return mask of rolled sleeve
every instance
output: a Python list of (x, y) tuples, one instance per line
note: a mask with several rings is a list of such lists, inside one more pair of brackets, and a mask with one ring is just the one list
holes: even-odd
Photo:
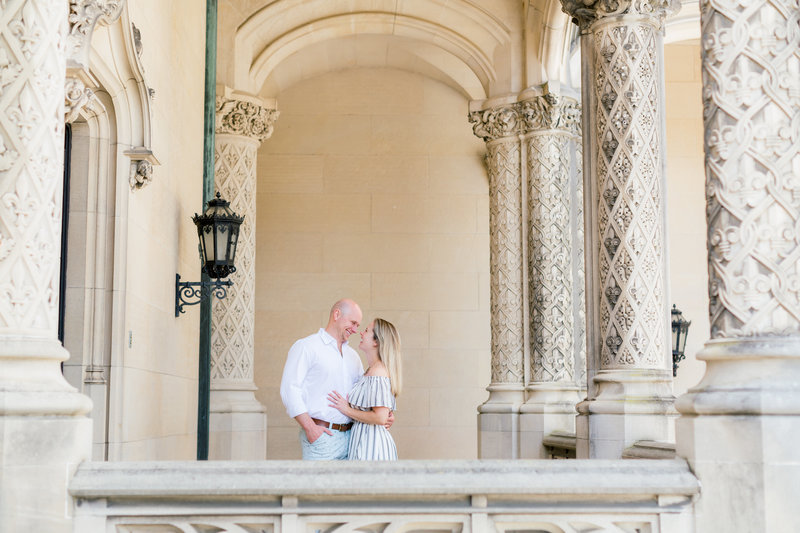
[(293, 418), (301, 414), (309, 411), (303, 396), (303, 382), (308, 371), (308, 354), (302, 342), (298, 341), (292, 347), (289, 351), (282, 377), (280, 390), (280, 394), (288, 415)]

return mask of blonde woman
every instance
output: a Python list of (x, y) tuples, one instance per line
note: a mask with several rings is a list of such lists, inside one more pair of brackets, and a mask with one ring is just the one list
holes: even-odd
[(348, 460), (397, 460), (397, 452), (395, 444), (385, 425), (390, 413), (396, 409), (395, 399), (401, 389), (401, 364), (400, 339), (395, 327), (389, 322), (377, 317), (363, 333), (359, 348), (365, 355), (368, 369), (355, 385), (346, 398), (336, 391), (332, 391), (328, 396), (330, 405), (354, 421), (351, 431)]

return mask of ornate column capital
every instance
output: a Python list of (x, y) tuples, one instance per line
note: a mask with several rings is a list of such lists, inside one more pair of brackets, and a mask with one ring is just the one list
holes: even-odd
[(552, 94), (547, 94), (532, 99), (523, 101), (519, 105), (525, 131), (552, 130), (563, 130), (574, 136), (580, 136), (581, 130), (581, 106), (576, 100), (571, 98)]
[(562, 11), (572, 17), (573, 22), (579, 26), (582, 31), (586, 30), (596, 21), (608, 17), (617, 17), (627, 15), (637, 15), (656, 18), (661, 26), (666, 16), (681, 9), (679, 0), (561, 0), (562, 6)]
[(502, 138), (515, 136), (538, 130), (565, 130), (576, 136), (580, 135), (580, 123), (581, 111), (580, 104), (574, 99), (553, 94), (546, 94), (517, 102), (469, 113), (468, 117), (473, 126), (473, 133), (487, 142)]
[(98, 21), (108, 24), (113, 23), (121, 14), (125, 0), (70, 0), (69, 14), (68, 18), (69, 24), (67, 60), (70, 67), (88, 68), (92, 34)]
[(222, 96), (217, 96), (216, 101), (216, 117), (215, 130), (217, 134), (231, 134), (249, 137), (256, 140), (260, 143), (269, 138), (273, 132), (273, 125), (279, 115), (279, 111), (262, 106), (252, 101), (241, 98)]
[(516, 103), (500, 106), (484, 110), (470, 112), (468, 116), (469, 121), (473, 124), (473, 131), (475, 135), (487, 142), (499, 139), (499, 138), (516, 136), (520, 133), (523, 123), (519, 105)]

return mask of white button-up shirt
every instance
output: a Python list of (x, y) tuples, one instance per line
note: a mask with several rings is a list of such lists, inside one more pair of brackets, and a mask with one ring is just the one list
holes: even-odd
[(363, 365), (356, 351), (345, 343), (342, 347), (342, 353), (338, 351), (337, 341), (322, 327), (318, 332), (296, 342), (289, 351), (281, 382), (280, 393), (288, 415), (293, 418), (303, 413), (308, 413), (310, 417), (340, 424), (347, 423), (351, 419), (330, 406), (326, 397), (334, 389), (343, 395), (347, 395), (363, 373)]

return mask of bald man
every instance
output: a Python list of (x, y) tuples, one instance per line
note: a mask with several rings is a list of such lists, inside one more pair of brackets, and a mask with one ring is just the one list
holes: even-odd
[(289, 351), (282, 378), (280, 392), (288, 414), (296, 420), (301, 428), (299, 435), (304, 460), (324, 460), (347, 459), (352, 420), (328, 405), (327, 394), (332, 391), (350, 391), (364, 372), (362, 363), (357, 353), (347, 343), (348, 338), (358, 330), (363, 314), (355, 301), (344, 299), (335, 303), (331, 309), (327, 326), (317, 332), (294, 343)]

